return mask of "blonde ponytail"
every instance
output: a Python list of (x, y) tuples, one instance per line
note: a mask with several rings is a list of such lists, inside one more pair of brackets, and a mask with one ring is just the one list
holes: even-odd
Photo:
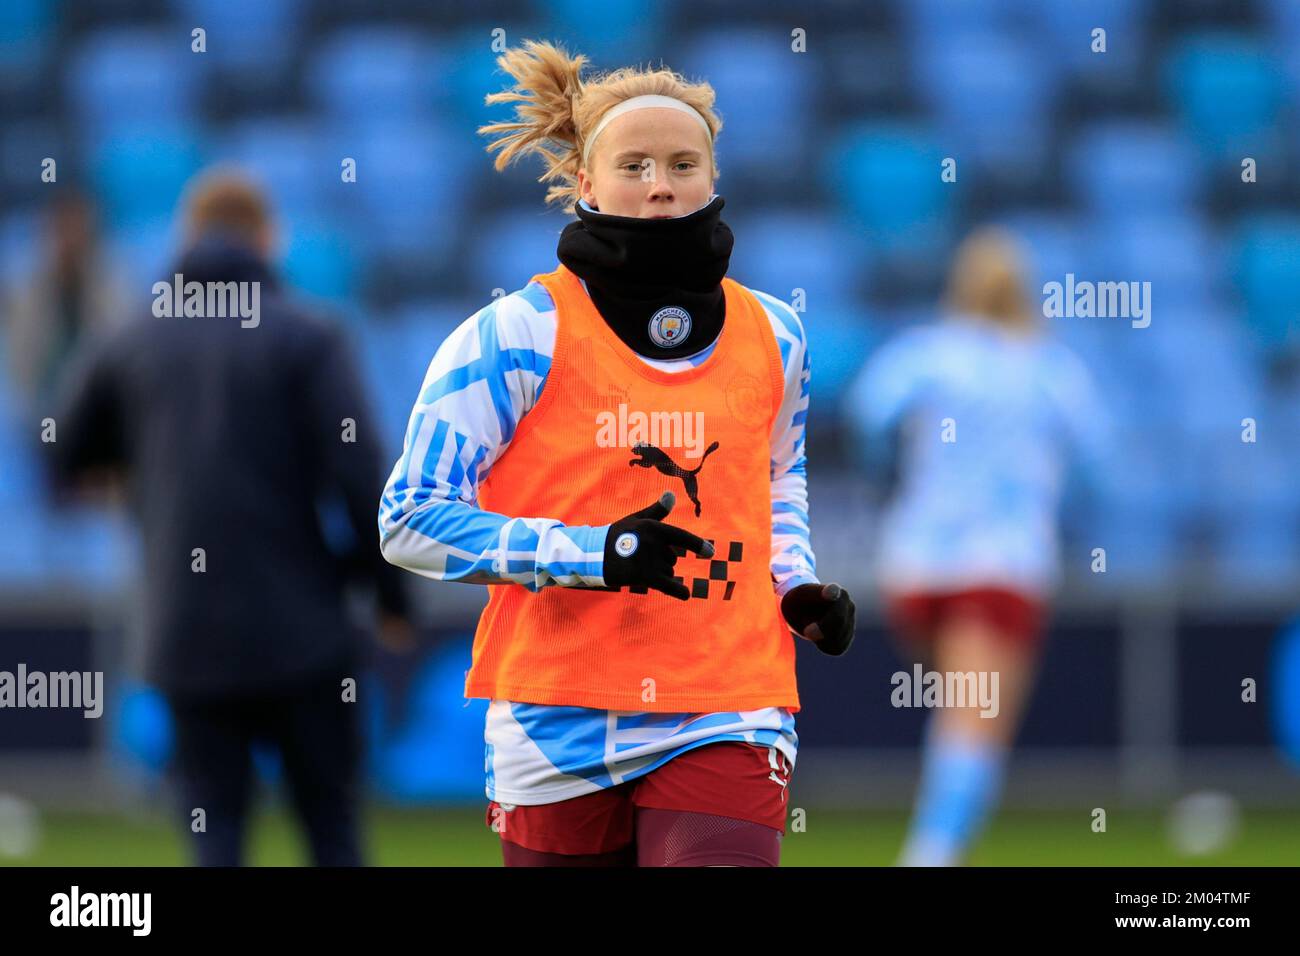
[(1036, 327), (1035, 316), (1027, 290), (1026, 277), (1027, 269), (1021, 244), (1008, 230), (994, 226), (983, 226), (971, 233), (958, 247), (949, 275), (945, 299), (948, 307), (958, 314), (979, 317), (1007, 327), (1028, 331)]
[[(549, 184), (546, 203), (563, 203), (566, 212), (572, 213), (579, 196), (577, 182), (585, 141), (606, 111), (620, 102), (646, 93), (672, 96), (695, 108), (704, 118), (715, 140), (723, 122), (713, 109), (715, 93), (708, 83), (691, 83), (668, 69), (624, 68), (583, 81), (580, 71), (589, 61), (584, 55), (572, 55), (547, 41), (524, 40), (522, 47), (507, 49), (496, 62), (515, 82), (513, 89), (486, 95), (486, 104), (515, 103), (515, 120), (484, 125), (476, 132), (494, 138), (485, 148), (489, 153), (498, 152), (493, 166), (499, 171), (531, 153), (543, 157), (544, 171), (537, 181)], [(715, 156), (713, 164), (713, 179), (719, 174)]]

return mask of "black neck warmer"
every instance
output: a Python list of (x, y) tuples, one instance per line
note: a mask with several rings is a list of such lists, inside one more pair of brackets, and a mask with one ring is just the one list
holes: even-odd
[(725, 199), (719, 196), (691, 214), (666, 220), (609, 215), (576, 206), (578, 219), (564, 228), (556, 251), (560, 261), (584, 281), (600, 314), (618, 337), (637, 353), (652, 358), (668, 359), (689, 356), (706, 348), (720, 334), (725, 316), (725, 299), (720, 280), (726, 275), (734, 239), (730, 228), (719, 218)]

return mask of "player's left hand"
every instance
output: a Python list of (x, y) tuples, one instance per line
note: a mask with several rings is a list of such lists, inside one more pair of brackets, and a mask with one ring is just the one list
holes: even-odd
[(781, 611), (790, 627), (797, 633), (816, 644), (817, 648), (830, 656), (839, 656), (847, 651), (854, 637), (856, 608), (846, 590), (837, 584), (806, 583), (793, 588), (782, 597)]

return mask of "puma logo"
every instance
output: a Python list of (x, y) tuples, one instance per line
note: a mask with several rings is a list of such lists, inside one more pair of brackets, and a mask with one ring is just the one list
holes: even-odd
[(631, 448), (634, 457), (628, 462), (629, 466), (636, 466), (655, 469), (666, 476), (680, 478), (683, 482), (686, 493), (694, 505), (695, 516), (699, 517), (701, 513), (701, 506), (698, 496), (698, 483), (696, 478), (708, 456), (719, 447), (719, 442), (715, 441), (710, 444), (701, 457), (696, 468), (688, 471), (679, 466), (661, 449), (647, 443), (638, 443)]
[[(791, 768), (784, 754), (779, 754), (775, 747), (769, 747), (769, 764), (772, 768), (768, 779), (780, 785), (784, 792), (788, 786)], [(784, 802), (786, 795), (783, 791), (782, 797)], [(784, 778), (778, 774), (785, 774)]]

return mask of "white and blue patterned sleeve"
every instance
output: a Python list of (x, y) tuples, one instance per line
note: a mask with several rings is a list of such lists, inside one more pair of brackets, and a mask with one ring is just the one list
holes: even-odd
[(492, 303), (463, 322), (440, 346), (432, 360), (409, 419), (402, 452), (389, 477), (379, 505), (380, 550), (389, 562), (435, 580), (480, 584), (519, 584), (533, 591), (553, 585), (603, 587), (603, 550), (609, 526), (570, 526), (549, 517), (500, 515), (477, 507), (478, 487), (507, 449), (524, 415), (534, 407), (546, 384), (554, 348), (556, 318), (554, 306), (543, 285), (534, 283)]
[(772, 536), (770, 565), (777, 595), (782, 595), (800, 584), (817, 582), (814, 552), (811, 548), (805, 448), (805, 431), (809, 405), (810, 357), (802, 322), (790, 306), (771, 295), (753, 290), (768, 313), (780, 352), (785, 375), (783, 400), (774, 423), (771, 438), (772, 455), (771, 462)]
[(944, 344), (929, 327), (911, 327), (898, 332), (872, 352), (846, 390), (841, 410), (847, 434), (849, 453), (865, 475), (877, 478), (886, 471), (897, 450), (894, 446), (895, 432), (933, 376), (933, 369), (944, 350)]

